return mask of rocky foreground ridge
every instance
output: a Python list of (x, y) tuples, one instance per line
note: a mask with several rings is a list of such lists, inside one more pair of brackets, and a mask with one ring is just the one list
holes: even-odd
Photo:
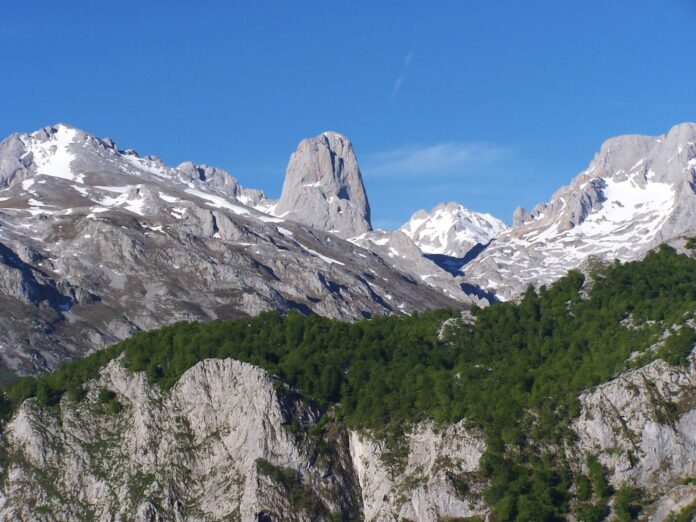
[[(5, 520), (262, 520), (406, 520), (433, 521), (459, 517), (487, 516), (488, 511), (480, 496), (483, 485), (478, 465), (486, 444), (478, 433), (462, 423), (441, 427), (426, 422), (414, 426), (405, 440), (406, 451), (395, 454), (389, 445), (369, 431), (349, 431), (339, 423), (314, 435), (312, 429), (320, 417), (316, 406), (255, 366), (230, 360), (204, 360), (186, 372), (169, 392), (149, 385), (143, 373), (130, 374), (115, 359), (89, 384), (86, 398), (77, 403), (64, 396), (58, 409), (42, 407), (33, 399), (26, 401), (4, 429), (0, 513)], [(572, 427), (578, 437), (574, 446), (565, 449), (573, 465), (582, 468), (588, 455), (597, 456), (610, 470), (609, 481), (618, 488), (626, 480), (649, 490), (655, 500), (645, 513), (647, 520), (661, 521), (696, 499), (696, 487), (679, 483), (696, 474), (696, 363), (692, 356), (688, 368), (673, 367), (659, 360), (623, 375), (581, 395), (582, 413)], [(677, 402), (680, 410), (665, 417), (664, 398)]]

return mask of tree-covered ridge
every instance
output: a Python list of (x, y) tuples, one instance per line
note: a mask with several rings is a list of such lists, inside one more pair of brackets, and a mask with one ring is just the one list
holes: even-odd
[[(473, 311), (476, 321), (471, 325), (462, 324), (456, 311), (447, 310), (431, 311), (407, 317), (383, 317), (349, 324), (312, 315), (265, 313), (251, 319), (201, 324), (184, 323), (140, 334), (105, 351), (62, 366), (52, 374), (22, 379), (6, 391), (7, 410), (33, 395), (43, 404), (55, 404), (66, 391), (74, 399), (81, 398), (84, 383), (108, 360), (122, 353), (126, 368), (145, 372), (150, 381), (166, 388), (173, 386), (184, 372), (202, 359), (231, 357), (260, 366), (282, 378), (332, 411), (332, 417), (350, 426), (378, 429), (403, 426), (426, 418), (449, 423), (465, 418), (484, 432), (488, 449), (482, 461), (482, 471), (489, 480), (486, 498), (500, 520), (554, 520), (569, 511), (572, 499), (583, 521), (602, 518), (610, 492), (601, 484), (601, 470), (591, 467), (591, 477), (573, 476), (561, 453), (538, 448), (558, 447), (570, 436), (568, 423), (578, 412), (578, 394), (628, 368), (659, 356), (674, 364), (684, 364), (696, 338), (688, 323), (696, 309), (696, 261), (664, 245), (638, 262), (612, 264), (587, 280), (574, 271), (550, 287), (528, 291), (518, 303), (500, 303)], [(657, 352), (649, 350), (667, 330), (674, 332)]]

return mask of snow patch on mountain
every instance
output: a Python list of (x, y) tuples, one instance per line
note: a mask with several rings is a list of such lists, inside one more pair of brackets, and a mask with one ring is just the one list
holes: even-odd
[(43, 141), (35, 140), (34, 134), (28, 144), (33, 155), (33, 161), (36, 166), (38, 175), (51, 176), (65, 179), (82, 183), (84, 176), (75, 174), (70, 167), (71, 163), (75, 158), (75, 155), (69, 150), (76, 136), (77, 131), (64, 125), (58, 125), (54, 134), (52, 134), (48, 140)]

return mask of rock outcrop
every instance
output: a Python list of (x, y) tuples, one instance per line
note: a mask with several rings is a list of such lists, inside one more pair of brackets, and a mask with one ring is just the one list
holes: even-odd
[(443, 430), (435, 431), (432, 424), (424, 423), (416, 426), (401, 444), (408, 446), (403, 459), (394, 459), (385, 443), (361, 432), (350, 432), (350, 449), (361, 491), (365, 520), (375, 521), (414, 520), (421, 522), (434, 522), (449, 518), (466, 517), (485, 515), (487, 509), (480, 499), (483, 483), (476, 477), (480, 458), (485, 448), (481, 435), (466, 429), (462, 423), (452, 425)]
[(578, 437), (576, 455), (597, 455), (601, 463), (611, 470), (611, 482), (617, 487), (626, 482), (655, 491), (669, 489), (682, 478), (696, 476), (696, 365), (692, 364), (685, 368), (671, 366), (660, 359), (642, 368), (627, 373), (580, 396), (582, 413), (572, 426)]
[(370, 209), (357, 159), (351, 143), (346, 137), (334, 132), (326, 132), (313, 138), (304, 140), (299, 144), (296, 152), (291, 155), (281, 196), (277, 206), (274, 211), (275, 215), (302, 223), (323, 231), (331, 232), (343, 238), (356, 236), (372, 229), (370, 219)]
[[(288, 520), (305, 521), (342, 519), (376, 521), (416, 520), (425, 522), (487, 515), (488, 509), (481, 497), (486, 484), (478, 467), (485, 448), (482, 435), (463, 422), (437, 427), (429, 421), (414, 425), (404, 437), (385, 440), (370, 431), (348, 430), (338, 422), (313, 431), (321, 412), (313, 403), (257, 367), (229, 359), (203, 361), (187, 370), (169, 392), (149, 384), (144, 374), (127, 372), (118, 358), (110, 363), (86, 386), (86, 395), (78, 403), (65, 395), (57, 408), (41, 407), (35, 399), (26, 400), (3, 429), (0, 495), (0, 517), (7, 520), (28, 520), (43, 512), (61, 520)], [(649, 520), (662, 521), (696, 499), (696, 488), (686, 480), (696, 475), (696, 361), (692, 355), (689, 367), (672, 367), (659, 360), (625, 374), (580, 395), (581, 413), (572, 425), (578, 441), (564, 449), (572, 467), (581, 471), (589, 455), (596, 456), (609, 472), (609, 481), (617, 488), (627, 483), (648, 490), (653, 501), (644, 511)]]
[[(320, 417), (315, 405), (256, 367), (229, 359), (204, 361), (189, 369), (168, 393), (148, 384), (143, 374), (129, 374), (116, 359), (106, 366), (79, 403), (64, 397), (58, 410), (40, 407), (34, 399), (26, 401), (7, 426), (2, 441), (4, 452), (0, 497), (0, 517), (6, 520), (29, 520), (42, 511), (62, 520), (252, 520), (321, 521), (338, 516), (346, 520), (396, 520), (397, 516), (427, 521), (484, 512), (478, 499), (454, 486), (476, 468), (483, 448), (479, 438), (459, 424), (437, 433), (430, 424), (418, 425), (408, 439), (409, 448), (402, 461), (387, 461), (387, 446), (367, 433), (350, 432), (338, 426), (325, 430), (323, 436), (309, 435), (307, 431)], [(109, 404), (100, 399), (105, 389), (112, 395)]]
[[(358, 492), (350, 460), (346, 458), (347, 444), (345, 437), (329, 441), (337, 452), (333, 455), (319, 454), (316, 445), (292, 429), (291, 422), (309, 426), (319, 418), (316, 409), (255, 367), (232, 360), (208, 360), (187, 371), (168, 394), (148, 385), (142, 374), (131, 375), (114, 360), (93, 383), (87, 396), (80, 404), (63, 399), (59, 415), (27, 400), (6, 430), (4, 440), (10, 456), (5, 462), (1, 518), (26, 521), (43, 511), (63, 520), (160, 520), (226, 519), (263, 520), (263, 516), (288, 520), (329, 520), (332, 513), (359, 514), (360, 508)], [(103, 388), (113, 393), (121, 412), (107, 411), (97, 396)], [(301, 497), (305, 512), (289, 504), (294, 495)]]
[(276, 202), (268, 199), (262, 191), (255, 189), (246, 188), (240, 185), (238, 181), (227, 172), (221, 169), (203, 164), (199, 165), (189, 162), (184, 162), (177, 166), (177, 170), (188, 175), (193, 182), (202, 182), (207, 185), (210, 185), (225, 192), (231, 197), (248, 206), (255, 208), (263, 208), (274, 205)]

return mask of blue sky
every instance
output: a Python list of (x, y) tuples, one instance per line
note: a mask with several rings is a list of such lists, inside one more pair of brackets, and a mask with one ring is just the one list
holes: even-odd
[(419, 208), (430, 208), (441, 201), (455, 200), (475, 210), (490, 212), (508, 221), (515, 206), (532, 207), (585, 168), (604, 139), (623, 133), (661, 134), (677, 123), (696, 120), (696, 2), (689, 0), (538, 1), (344, 2), (85, 2), (13, 2), (4, 6), (0, 21), (3, 73), (0, 83), (0, 135), (32, 130), (61, 121), (116, 140), (121, 147), (157, 155), (172, 165), (188, 159), (226, 168), (244, 184), (279, 196), (287, 160), (300, 140), (329, 129), (351, 137), (360, 160), (376, 226), (397, 227)]

